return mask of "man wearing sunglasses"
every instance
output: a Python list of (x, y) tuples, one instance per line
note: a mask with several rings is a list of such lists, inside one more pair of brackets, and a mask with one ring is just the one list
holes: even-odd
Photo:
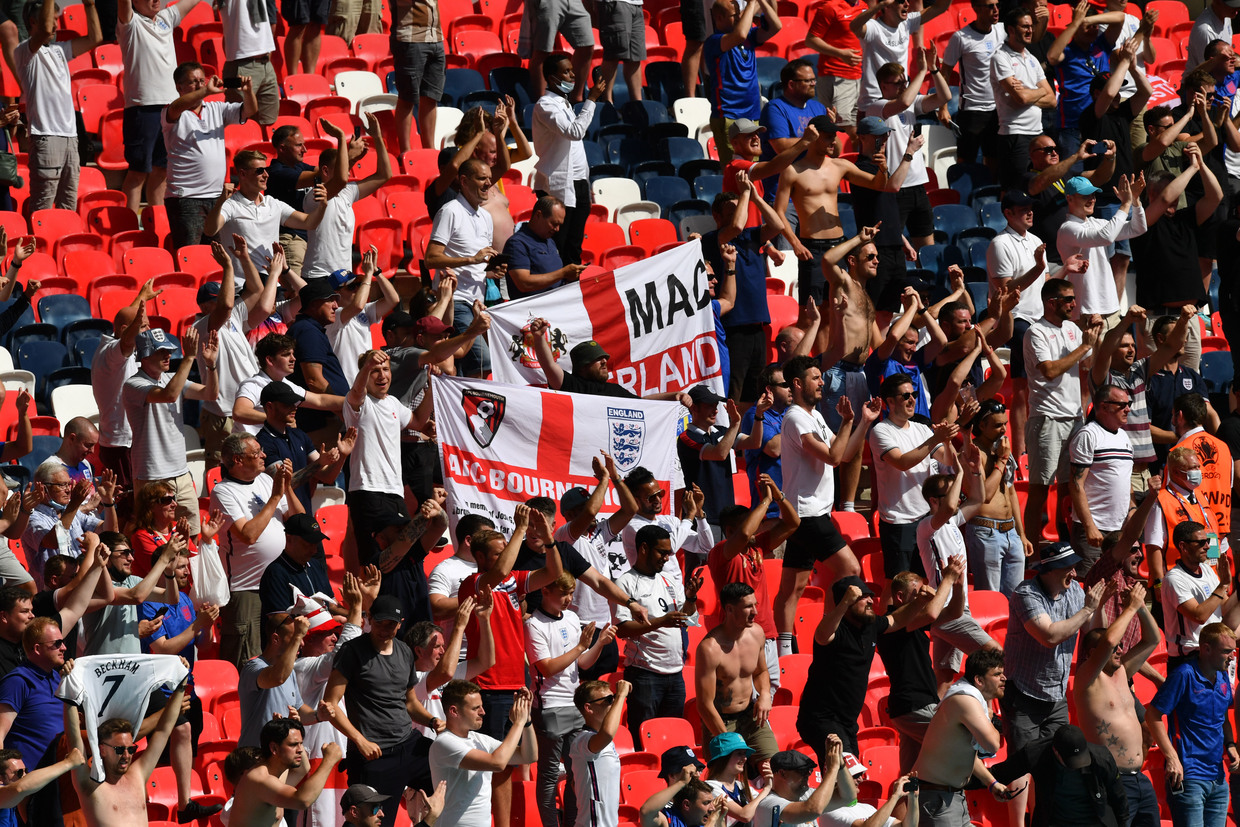
[(1100, 156), (1093, 156), (1098, 142), (1086, 139), (1075, 153), (1064, 152), (1050, 135), (1041, 134), (1033, 138), (1029, 146), (1029, 168), (1020, 185), (1034, 200), (1034, 213), (1032, 229), (1039, 238), (1047, 242), (1047, 259), (1057, 264), (1063, 263), (1055, 241), (1058, 229), (1069, 213), (1065, 191), (1066, 181), (1085, 159), (1092, 156), (1102, 158), (1099, 166), (1080, 175), (1096, 185), (1110, 180), (1115, 170), (1115, 147), (1113, 142), (1101, 141), (1104, 148)]
[(614, 692), (606, 682), (594, 680), (583, 682), (574, 692), (574, 704), (585, 720), (586, 729), (576, 735), (569, 750), (571, 769), (569, 776), (576, 788), (577, 818), (573, 827), (618, 826), (621, 782), (621, 764), (614, 742), (631, 684), (624, 680), (618, 681)]
[(1068, 448), (1071, 471), (1069, 490), (1073, 511), (1070, 527), (1070, 538), (1074, 548), (1083, 558), (1077, 572), (1085, 576), (1100, 556), (1104, 534), (1121, 528), (1127, 516), (1131, 499), (1131, 479), (1133, 467), (1133, 447), (1125, 429), (1131, 404), (1127, 390), (1107, 383), (1095, 392), (1088, 422), (1071, 436)]

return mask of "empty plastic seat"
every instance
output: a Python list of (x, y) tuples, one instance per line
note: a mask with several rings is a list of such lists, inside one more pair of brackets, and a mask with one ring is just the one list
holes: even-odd
[(335, 75), (334, 81), (336, 94), (353, 102), (355, 111), (357, 111), (361, 101), (372, 96), (385, 94), (385, 90), (381, 79), (371, 71), (342, 71)]
[(662, 754), (666, 749), (675, 746), (691, 745), (696, 743), (696, 737), (689, 722), (681, 718), (662, 717), (648, 719), (642, 723), (640, 730), (641, 740), (640, 751)]
[(140, 230), (137, 217), (130, 208), (107, 205), (91, 209), (86, 218), (86, 224), (90, 231), (106, 237), (112, 237), (122, 232)]
[(609, 216), (614, 219), (619, 208), (627, 204), (641, 200), (640, 190), (636, 182), (626, 178), (605, 178), (593, 181), (591, 186), (594, 203), (601, 204), (608, 208)]
[(174, 271), (176, 267), (172, 254), (160, 247), (134, 247), (125, 252), (121, 259), (122, 268), (125, 273), (133, 276), (140, 281), (145, 281), (160, 274)]
[(38, 316), (42, 322), (53, 325), (58, 328), (63, 328), (73, 322), (81, 320), (91, 319), (90, 305), (84, 295), (52, 295), (38, 298)]
[(285, 97), (293, 100), (300, 104), (304, 110), (306, 106), (314, 100), (332, 95), (331, 87), (327, 79), (323, 76), (315, 74), (293, 74), (285, 77), (283, 85)]
[(693, 138), (665, 138), (660, 144), (659, 155), (667, 159), (678, 169), (685, 163), (706, 158), (700, 143)]
[(58, 239), (70, 234), (84, 232), (85, 224), (76, 211), (53, 208), (33, 211), (31, 218), (31, 228), (34, 236), (45, 239), (52, 248)]
[(959, 204), (944, 204), (933, 208), (933, 217), (935, 229), (946, 233), (949, 241), (954, 241), (957, 235), (964, 230), (978, 226), (978, 220), (976, 212), (970, 207)]
[(636, 220), (629, 225), (628, 230), (631, 243), (644, 249), (648, 254), (653, 254), (655, 249), (665, 244), (678, 242), (676, 227), (672, 222), (662, 218)]
[(29, 371), (36, 376), (36, 397), (40, 397), (48, 375), (60, 368), (69, 366), (69, 357), (67, 349), (58, 341), (29, 341), (16, 348), (16, 364), (18, 368)]
[(1230, 390), (1233, 379), (1233, 360), (1231, 351), (1212, 351), (1207, 353), (1203, 353), (1201, 359), (1201, 372), (1210, 394), (1219, 394), (1226, 393)]
[(661, 207), (666, 208), (677, 202), (692, 199), (693, 194), (689, 183), (678, 176), (657, 176), (645, 180), (644, 195), (645, 199), (658, 203)]

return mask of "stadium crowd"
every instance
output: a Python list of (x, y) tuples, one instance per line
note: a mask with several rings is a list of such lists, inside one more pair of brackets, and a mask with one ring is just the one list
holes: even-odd
[[(1240, 415), (1228, 340), (1240, 336), (1240, 80), (1231, 25), (1240, 1), (850, 0), (598, 0), (509, 5), (422, 0), (217, 0), (85, 0), (0, 2), (0, 48), (21, 97), (0, 116), (10, 151), (0, 155), (7, 265), (0, 286), (0, 333), (29, 374), (6, 374), (0, 498), (0, 826), (176, 824), (559, 827), (1162, 825), (1224, 827), (1240, 775), (1233, 709), (1240, 598), (1233, 561), (1232, 488), (1240, 472)], [(594, 484), (518, 503), (509, 521), (452, 501), (435, 418), (437, 376), (492, 377), (492, 307), (572, 285), (686, 242), (700, 244), (723, 376), (644, 398), (682, 407), (678, 437), (642, 450), (677, 456), (683, 489), (592, 445)], [(555, 392), (635, 399), (599, 341), (556, 341), (566, 318), (529, 319), (530, 357)], [(77, 244), (119, 264), (151, 246), (195, 271), (75, 285)], [(87, 119), (81, 89), (108, 74), (116, 118)], [(319, 107), (290, 93), (301, 77), (333, 78), (338, 97)], [(88, 233), (40, 231), (82, 211)], [(377, 201), (396, 239), (369, 231)], [(189, 289), (193, 300), (176, 319), (168, 296)], [(37, 354), (45, 340), (60, 348), (53, 370)], [(369, 73), (376, 96), (345, 97)], [(57, 396), (66, 375), (91, 391)], [(345, 44), (349, 72), (323, 55)], [(108, 683), (116, 667), (150, 678)], [(57, 309), (88, 307), (62, 328)], [(105, 167), (112, 190), (86, 185)]]

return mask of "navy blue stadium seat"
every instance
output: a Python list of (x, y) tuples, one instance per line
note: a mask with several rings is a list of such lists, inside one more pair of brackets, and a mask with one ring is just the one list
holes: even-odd
[[(35, 471), (40, 464), (59, 449), (62, 438), (43, 434), (33, 436), (33, 450), (28, 454), (17, 459), (18, 465), (28, 473), (32, 479)], [(9, 466), (4, 466), (3, 470), (6, 474), (11, 470)]]
[(84, 296), (73, 294), (60, 294), (41, 297), (38, 301), (39, 318), (45, 323), (51, 324), (62, 329), (71, 323), (92, 318), (89, 302)]
[(956, 246), (961, 252), (964, 261), (967, 266), (986, 268), (986, 252), (991, 242), (989, 238), (973, 236), (957, 239)]
[(722, 167), (717, 160), (703, 157), (697, 160), (693, 160), (682, 163), (677, 169), (677, 174), (692, 184), (700, 175), (722, 175)]
[(676, 100), (685, 96), (680, 63), (675, 61), (655, 61), (644, 64), (644, 72), (647, 83), (645, 87), (646, 97), (660, 101), (666, 106), (670, 107)]
[(652, 155), (657, 156), (662, 140), (670, 138), (689, 138), (688, 127), (684, 124), (671, 121), (664, 123), (653, 124), (642, 128), (640, 136), (650, 147)]
[(86, 338), (99, 338), (105, 333), (113, 333), (113, 324), (107, 320), (88, 318), (69, 323), (61, 328), (61, 342), (72, 351), (74, 344), (79, 340)]
[(1201, 354), (1201, 373), (1206, 383), (1209, 394), (1224, 394), (1230, 391), (1233, 380), (1233, 357), (1231, 351), (1212, 351)]
[(837, 207), (841, 224), (845, 237), (851, 238), (858, 233), (854, 210), (851, 204), (837, 203)]
[(497, 106), (502, 100), (500, 93), (484, 89), (480, 89), (469, 93), (462, 98), (459, 104), (459, 108), (466, 111), (475, 107), (482, 107), (489, 115), (494, 115)]
[(708, 202), (698, 199), (688, 199), (676, 202), (663, 209), (662, 217), (670, 221), (679, 229), (682, 218), (699, 215), (711, 216), (711, 206)]
[(692, 183), (692, 188), (694, 197), (708, 202), (712, 202), (715, 196), (722, 192), (723, 188), (723, 175), (715, 174), (717, 175), (700, 175), (695, 178)]
[(34, 373), (36, 379), (35, 394), (36, 400), (43, 398), (47, 377), (57, 369), (71, 365), (66, 347), (58, 341), (29, 341), (17, 348), (15, 355), (15, 367)]
[(33, 323), (23, 325), (13, 330), (9, 337), (9, 348), (12, 353), (28, 342), (37, 341), (58, 342), (60, 338), (60, 331), (55, 325), (43, 323)]
[(988, 203), (997, 203), (1001, 201), (1002, 193), (1002, 187), (998, 185), (985, 186), (975, 187), (971, 193), (968, 202), (969, 206), (977, 209), (982, 205)]
[(74, 363), (85, 368), (90, 369), (92, 366), (93, 359), (101, 340), (99, 337), (78, 338), (71, 346), (71, 351)]
[(966, 263), (960, 251), (955, 245), (947, 244), (932, 244), (922, 247), (919, 251), (919, 260), (921, 268), (929, 270), (937, 274), (941, 282), (949, 266), (954, 264), (962, 267)]
[(609, 163), (618, 164), (628, 170), (635, 168), (641, 162), (649, 159), (647, 146), (641, 139), (629, 137), (622, 137), (617, 140), (608, 140), (606, 144)]
[(778, 91), (780, 75), (783, 68), (788, 62), (785, 58), (770, 56), (759, 56), (757, 60), (757, 75), (760, 93), (769, 99), (775, 96), (772, 90), (772, 86)]
[(657, 203), (666, 210), (671, 205), (679, 201), (690, 200), (693, 196), (689, 183), (677, 176), (657, 176), (646, 180), (644, 186), (644, 199)]
[(446, 106), (451, 106), (462, 108), (461, 103), (468, 94), (486, 89), (485, 80), (477, 70), (466, 68), (451, 68), (444, 71), (444, 86), (440, 104)]
[(981, 225), (993, 229), (996, 233), (1001, 232), (1007, 227), (1007, 221), (1002, 212), (1000, 203), (984, 203), (978, 209), (978, 214), (980, 219)]
[(976, 212), (970, 207), (959, 204), (945, 204), (932, 208), (935, 229), (944, 232), (950, 241), (954, 241), (961, 231), (979, 226)]
[(697, 140), (690, 138), (669, 138), (661, 142), (661, 151), (660, 155), (668, 160), (678, 169), (685, 163), (704, 159), (705, 155), (702, 145)]
[(587, 165), (592, 168), (597, 165), (608, 163), (606, 149), (598, 142), (591, 139), (584, 139), (582, 145), (586, 155)]
[[(5, 346), (12, 352), (10, 333), (24, 326), (35, 323), (35, 317), (33, 307), (28, 306), (22, 313), (9, 330), (0, 332), (4, 339)], [(0, 313), (9, 308), (18, 299), (10, 299), (0, 303)]]
[(625, 122), (641, 128), (648, 127), (657, 124), (667, 123), (672, 121), (666, 105), (659, 101), (643, 100), (639, 101), (630, 101), (622, 105), (620, 110)]
[(960, 193), (962, 203), (967, 203), (970, 195), (975, 188), (994, 184), (992, 175), (983, 165), (975, 163), (958, 163), (950, 166), (947, 172), (948, 185)]
[(490, 88), (512, 98), (517, 105), (522, 108), (534, 102), (533, 86), (531, 80), (529, 70), (523, 67), (497, 67), (489, 72)]
[(965, 286), (973, 302), (976, 313), (976, 318), (979, 318), (987, 306), (989, 284), (985, 282), (979, 282), (969, 281)]

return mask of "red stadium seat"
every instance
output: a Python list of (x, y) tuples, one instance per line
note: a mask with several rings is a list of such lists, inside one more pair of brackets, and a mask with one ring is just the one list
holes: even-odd
[(626, 246), (626, 241), (624, 231), (619, 225), (604, 221), (587, 223), (582, 242), (583, 255), (588, 252), (590, 256), (588, 262), (598, 263), (610, 249)]
[(75, 211), (54, 208), (35, 211), (31, 217), (31, 224), (33, 235), (46, 240), (53, 248), (57, 240), (69, 234), (83, 232), (86, 227), (81, 217)]
[[(657, 771), (638, 771), (624, 774), (621, 779), (620, 799), (622, 803), (629, 804), (640, 807), (654, 793), (666, 787), (665, 781), (660, 778)], [(684, 744), (691, 744), (693, 741), (688, 741)]]
[(404, 253), (403, 241), (405, 233), (401, 221), (391, 218), (370, 219), (358, 227), (358, 249), (364, 253), (372, 245), (376, 247), (378, 252), (377, 262), (379, 267), (387, 272), (393, 269), (402, 261)]
[(503, 51), (503, 45), (498, 35), (492, 31), (465, 30), (455, 33), (450, 42), (453, 53), (464, 57), (471, 62), (476, 61), (480, 56)]
[(287, 75), (284, 81), (284, 93), (286, 97), (299, 103), (304, 111), (306, 106), (315, 100), (325, 97), (331, 96), (332, 92), (330, 85), (326, 78), (320, 75), (300, 74)]
[(204, 277), (221, 270), (219, 263), (215, 261), (211, 246), (206, 244), (182, 246), (176, 253), (176, 270), (192, 273), (200, 277)]
[(666, 718), (653, 718), (643, 722), (640, 730), (642, 751), (660, 754), (670, 747), (681, 745), (691, 745), (696, 743), (691, 725), (686, 721), (680, 718), (664, 717)]
[(803, 652), (813, 652), (813, 636), (818, 624), (821, 620), (824, 612), (824, 604), (806, 603), (798, 605), (794, 626), (794, 633), (798, 642), (799, 650)]
[(326, 555), (339, 556), (341, 552), (341, 547), (348, 525), (348, 514), (347, 507), (342, 504), (320, 506), (315, 513), (315, 517), (327, 539), (324, 543), (324, 551)]
[[(809, 653), (782, 656), (779, 660), (780, 676), (780, 689), (787, 689), (791, 697), (790, 703), (794, 705), (800, 704), (812, 657)], [(821, 610), (817, 614), (821, 618)], [(811, 609), (810, 615), (814, 614)]]
[(225, 692), (236, 690), (239, 682), (239, 672), (231, 662), (211, 659), (199, 659), (194, 666), (194, 680), (196, 693), (202, 703), (203, 708), (214, 712), (215, 701)]
[(368, 63), (371, 70), (378, 66), (380, 61), (391, 54), (390, 41), (388, 35), (380, 33), (360, 33), (355, 35), (350, 45), (353, 56), (365, 59)]
[(100, 131), (102, 143), (102, 149), (96, 161), (100, 169), (108, 171), (117, 171), (129, 169), (129, 165), (124, 156), (124, 147), (122, 127), (123, 119), (123, 111), (109, 111), (105, 114), (101, 123)]
[(127, 274), (133, 276), (141, 282), (152, 278), (160, 274), (175, 271), (175, 265), (172, 254), (160, 247), (134, 247), (124, 253), (121, 263), (123, 271)]
[(1002, 592), (970, 589), (969, 594), (969, 609), (976, 620), (984, 627), (988, 623), (996, 619), (1007, 619), (1009, 615), (1009, 600)]
[(113, 83), (106, 84), (84, 85), (75, 90), (75, 102), (82, 117), (85, 130), (89, 133), (100, 134), (102, 118), (109, 112), (122, 111), (124, 107), (124, 99), (121, 90)]
[(124, 206), (107, 205), (93, 208), (87, 213), (86, 224), (90, 231), (109, 238), (113, 237), (119, 233), (127, 231), (139, 230), (138, 218), (133, 211)]
[[(177, 805), (177, 791), (176, 780), (173, 769), (169, 767), (157, 767), (152, 773), (146, 785), (147, 797), (151, 801), (173, 807)], [(190, 777), (191, 795), (196, 798), (205, 794), (201, 779), (196, 772), (190, 769)]]
[(768, 722), (775, 736), (779, 750), (788, 750), (800, 737), (796, 728), (796, 719), (799, 712), (799, 707), (795, 705), (780, 705), (772, 708), (768, 717)]
[(669, 243), (675, 244), (679, 243), (675, 226), (668, 220), (660, 218), (634, 220), (629, 226), (629, 236), (632, 244), (642, 248), (652, 255), (658, 246)]
[(92, 281), (101, 275), (113, 272), (113, 262), (110, 256), (100, 250), (75, 250), (67, 253), (62, 260), (65, 276), (71, 279), (80, 286), (85, 296), (88, 287)]
[(124, 254), (133, 247), (149, 247), (154, 248), (159, 246), (159, 240), (154, 232), (144, 230), (134, 229), (120, 232), (111, 237), (109, 251), (118, 269), (123, 266), (122, 261)]

